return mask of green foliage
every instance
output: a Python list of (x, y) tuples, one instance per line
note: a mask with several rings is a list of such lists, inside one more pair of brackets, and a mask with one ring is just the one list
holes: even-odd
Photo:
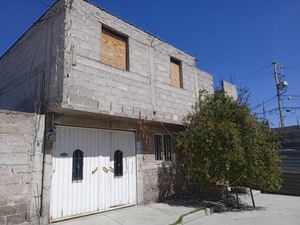
[(189, 181), (198, 184), (224, 184), (227, 182), (233, 186), (245, 186), (253, 188), (258, 188), (265, 191), (275, 191), (279, 189), (281, 184), (281, 171), (280, 158), (277, 151), (279, 144), (276, 136), (271, 130), (265, 122), (260, 122), (256, 117), (252, 115), (244, 100), (240, 98), (237, 102), (220, 91), (216, 91), (214, 95), (209, 95), (203, 92), (200, 95), (199, 100), (194, 109), (194, 112), (188, 115), (185, 121), (186, 130), (179, 135), (177, 140), (178, 146), (177, 158)]

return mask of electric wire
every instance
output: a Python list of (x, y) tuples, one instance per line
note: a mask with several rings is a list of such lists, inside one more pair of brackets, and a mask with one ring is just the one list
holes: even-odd
[[(31, 67), (30, 72), (28, 77), (23, 78), (22, 75), (15, 78), (13, 82), (11, 80), (7, 79), (8, 81), (1, 84), (2, 87), (0, 91), (0, 97), (6, 94), (12, 90), (14, 88), (29, 80), (38, 74), (32, 73), (32, 65), (34, 64), (35, 58), (35, 56), (31, 63)], [(51, 6), (53, 13), (48, 15), (47, 14), (50, 9), (47, 9), (45, 13), (25, 32), (4, 54), (0, 57), (0, 59), (4, 57), (11, 49), (14, 45), (20, 41), (36, 24), (41, 24), (39, 23), (45, 22), (53, 18), (55, 18), (56, 14), (61, 12), (61, 8), (60, 7), (56, 8), (54, 8), (56, 2)], [(65, 5), (64, 7), (72, 9)], [(38, 0), (37, 1), (41, 3), (41, 2), (42, 1)]]
[(41, 0), (35, 0), (44, 6), (48, 8), (48, 7), (52, 6), (51, 5)]
[[(239, 84), (243, 84), (244, 83), (249, 82), (260, 77), (261, 77), (262, 74), (260, 73), (261, 72), (267, 69), (272, 66), (272, 64), (268, 64), (270, 65), (267, 65), (258, 69), (243, 76), (244, 77), (248, 77), (245, 79), (243, 79), (238, 82)], [(254, 76), (249, 76), (252, 75), (256, 74), (259, 73), (261, 74), (259, 74)]]
[(258, 104), (252, 108), (251, 107), (251, 111), (252, 111), (264, 105), (265, 104), (269, 103), (270, 102), (276, 98), (278, 96), (276, 95), (266, 100), (261, 103)]

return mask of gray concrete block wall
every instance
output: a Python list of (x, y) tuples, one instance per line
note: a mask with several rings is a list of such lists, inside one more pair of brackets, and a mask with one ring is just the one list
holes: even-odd
[(47, 108), (55, 107), (60, 97), (59, 88), (62, 75), (62, 65), (64, 49), (64, 1), (59, 1), (30, 29), (0, 58), (0, 108), (5, 109), (32, 112), (37, 108), (36, 103), (37, 105), (42, 97)]
[(236, 100), (237, 100), (238, 96), (237, 89), (236, 85), (235, 85), (224, 80), (222, 80), (222, 88), (225, 93), (229, 96)]
[[(140, 114), (149, 119), (173, 123), (179, 123), (182, 118), (190, 109), (195, 102), (198, 91), (198, 86), (209, 90), (213, 87), (211, 76), (201, 76), (201, 72), (195, 67), (195, 58), (144, 32), (108, 13), (82, 0), (60, 0), (0, 59), (0, 76), (3, 81), (0, 85), (0, 108), (31, 112), (36, 110), (42, 101), (45, 106), (46, 111), (55, 111), (61, 109), (71, 109), (134, 118), (138, 118)], [(130, 71), (123, 71), (101, 64), (100, 60), (101, 54), (101, 45), (100, 40), (102, 23), (129, 36)], [(170, 74), (170, 56), (181, 59), (183, 72), (183, 89), (179, 89), (171, 85)]]
[[(206, 89), (211, 93), (213, 88), (211, 75), (198, 70), (195, 66), (195, 58), (156, 38), (140, 30), (118, 18), (82, 0), (65, 1), (69, 3), (66, 16), (66, 32), (65, 73), (63, 85), (63, 100), (61, 108), (133, 118), (138, 118), (140, 114), (149, 119), (172, 123), (180, 123), (183, 117), (189, 112), (196, 101), (199, 88)], [(101, 63), (101, 44), (100, 40), (102, 23), (103, 24), (122, 33), (129, 37), (129, 71), (123, 71)], [(181, 89), (172, 86), (170, 76), (170, 57), (174, 57), (182, 61), (183, 79), (183, 88)]]
[(44, 116), (40, 115), (7, 111), (1, 110), (0, 113), (0, 224), (6, 225), (15, 224), (38, 224), (39, 216), (41, 192), (42, 170), (42, 161), (43, 163), (42, 151), (44, 132)]

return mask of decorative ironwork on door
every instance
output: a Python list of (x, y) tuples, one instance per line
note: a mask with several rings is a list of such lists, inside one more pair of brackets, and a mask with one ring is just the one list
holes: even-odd
[(122, 176), (123, 176), (123, 152), (119, 150), (116, 150), (114, 154), (114, 175), (115, 177)]
[(73, 152), (73, 162), (72, 177), (72, 181), (79, 181), (83, 179), (83, 157), (84, 153), (80, 150), (78, 149)]

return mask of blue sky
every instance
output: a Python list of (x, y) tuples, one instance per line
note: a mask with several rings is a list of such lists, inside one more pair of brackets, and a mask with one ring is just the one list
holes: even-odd
[[(299, 95), (289, 100), (284, 96), (283, 106), (300, 106), (300, 1), (296, 0), (205, 0), (198, 1), (192, 0), (110, 0), (93, 0), (93, 2), (141, 28), (158, 36), (175, 46), (194, 55), (198, 58), (198, 67), (214, 75), (215, 86), (219, 86), (220, 80), (223, 79), (236, 82), (238, 86), (248, 87), (251, 92), (250, 101), (252, 108), (275, 95), (275, 87), (272, 72), (272, 66), (267, 67), (275, 60), (287, 66), (283, 71), (289, 84), (287, 95)], [(47, 4), (52, 4), (55, 0), (11, 0), (7, 1), (1, 0), (0, 5), (0, 56), (38, 19), (47, 8)], [(285, 114), (286, 125), (296, 124), (296, 118), (298, 114), (300, 120), (300, 110)], [(267, 117), (272, 122), (273, 126), (278, 126), (278, 116), (276, 111), (271, 114), (267, 112)], [(276, 99), (266, 104), (267, 111), (277, 107)], [(262, 107), (258, 107), (255, 111), (262, 112)]]

